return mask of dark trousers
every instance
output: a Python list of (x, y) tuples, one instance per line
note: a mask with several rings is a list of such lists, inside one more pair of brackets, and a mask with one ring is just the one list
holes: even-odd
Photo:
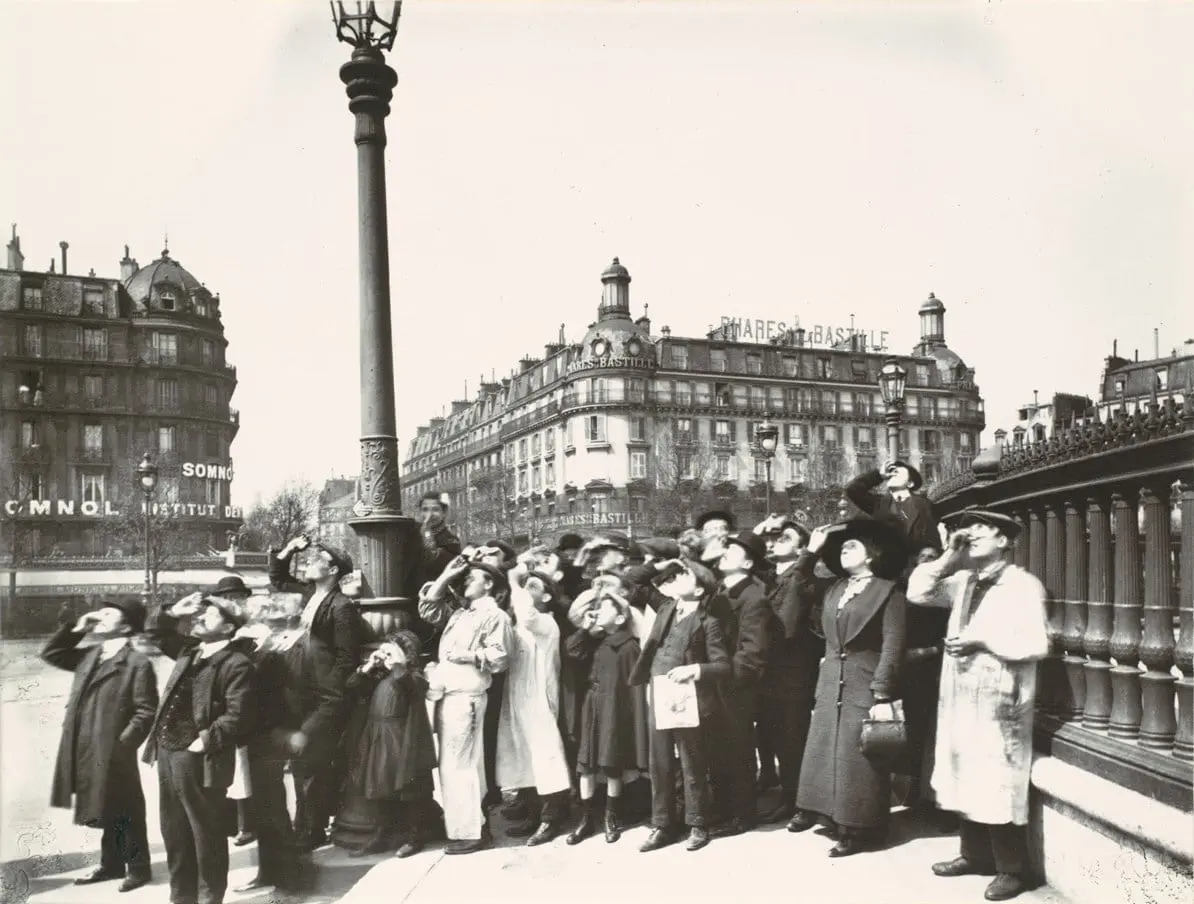
[(257, 836), (258, 876), (267, 883), (281, 887), (301, 884), (304, 872), (295, 834), (288, 811), (284, 778), (284, 770), (287, 754), (279, 745), (265, 737), (252, 742), (249, 747), (249, 771), (252, 794), (248, 802)]
[(97, 827), (102, 827), (100, 868), (111, 873), (124, 873), (126, 869), (133, 874), (149, 874), (151, 861), (147, 835), (147, 825), (143, 799), (137, 795), (140, 801), (139, 812), (104, 820)]
[(960, 825), (960, 855), (979, 868), (993, 868), (999, 874), (1022, 875), (1026, 868), (1026, 827), (1013, 824), (990, 825), (963, 819)]
[(803, 756), (810, 728), (813, 703), (812, 698), (805, 700), (768, 696), (761, 696), (758, 702), (759, 724), (770, 740), (779, 763), (779, 777), (784, 796), (793, 799), (797, 796)]
[(716, 802), (715, 809), (724, 816), (753, 821), (756, 817), (756, 795), (755, 791), (756, 769), (754, 728), (757, 698), (753, 691), (729, 693), (724, 694), (725, 705), (717, 721), (722, 731), (711, 749), (713, 753), (713, 789)]
[(166, 851), (173, 904), (222, 904), (227, 884), (229, 864), (228, 840), (224, 820), (225, 788), (204, 788), (204, 755), (185, 751), (160, 751), (158, 762), (161, 830)]
[(568, 814), (570, 798), (570, 790), (564, 790), (540, 796), (535, 788), (518, 789), (519, 795), (526, 800), (528, 813), (530, 817), (541, 823), (559, 823), (566, 819)]
[(300, 844), (325, 839), (329, 821), (338, 810), (340, 793), (344, 773), (340, 748), (342, 738), (338, 728), (334, 736), (309, 738), (308, 747), (303, 756), (291, 761), (292, 778), (295, 786), (296, 807), (293, 825)]
[(760, 776), (768, 776), (777, 775), (775, 746), (771, 738), (756, 711), (755, 742), (759, 766)]
[(487, 693), (487, 702), (483, 725), (483, 756), (488, 796), (492, 799), (500, 798), (501, 790), (496, 778), (496, 758), (498, 729), (506, 680), (506, 673), (492, 675), (492, 681)]
[[(710, 804), (710, 790), (707, 775), (707, 760), (703, 742), (703, 728), (691, 728), (666, 730), (650, 729), (650, 774), (652, 789), (652, 826), (670, 831), (684, 824), (693, 827), (705, 827), (708, 823)], [(683, 820), (677, 818), (676, 767), (672, 752), (673, 744), (677, 747), (683, 784)]]

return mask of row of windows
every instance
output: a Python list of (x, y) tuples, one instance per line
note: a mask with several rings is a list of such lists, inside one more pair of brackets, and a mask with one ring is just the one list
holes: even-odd
[[(85, 287), (83, 289), (83, 313), (93, 316), (103, 316), (105, 312), (105, 293), (102, 287)], [(39, 285), (27, 285), (22, 288), (22, 309), (29, 311), (44, 311), (43, 287)], [(171, 312), (181, 310), (178, 294), (172, 288), (161, 288), (158, 292), (158, 307), (162, 310)], [(212, 316), (212, 307), (205, 298), (196, 295), (193, 299), (193, 311), (197, 316), (204, 317)]]
[[(157, 502), (172, 503), (219, 505), (223, 504), (223, 481), (209, 478), (183, 478), (163, 475), (159, 480), (155, 498)], [(79, 490), (79, 501), (103, 505), (110, 502), (114, 505), (121, 499), (138, 503), (139, 497), (131, 486), (117, 491), (118, 484), (102, 473), (81, 473), (77, 475)], [(19, 500), (23, 503), (30, 501), (41, 501), (55, 498), (52, 483), (48, 476), (39, 472), (25, 471), (18, 475)]]
[[(221, 458), (224, 450), (223, 438), (218, 431), (209, 430), (199, 434), (185, 434), (190, 450), (197, 450), (197, 457), (210, 458)], [(98, 456), (111, 448), (105, 438), (106, 432), (104, 425), (97, 423), (84, 423), (81, 430), (82, 450), (86, 453)], [(162, 454), (171, 454), (182, 451), (178, 444), (180, 432), (176, 425), (162, 425), (157, 428), (157, 453)], [(35, 421), (22, 421), (20, 436), (21, 448), (28, 451), (43, 445), (44, 441), (40, 424)]]
[[(23, 336), (24, 355), (28, 357), (81, 357), (87, 360), (109, 360), (109, 332), (103, 328), (84, 328), (77, 332), (74, 338), (69, 337), (50, 346), (46, 343), (44, 326), (40, 324), (25, 324)], [(154, 330), (150, 338), (151, 358), (154, 363), (165, 365), (176, 365), (180, 363), (178, 333)], [(214, 366), (217, 362), (216, 344), (212, 339), (200, 338), (198, 346), (199, 351), (198, 362), (200, 366)]]

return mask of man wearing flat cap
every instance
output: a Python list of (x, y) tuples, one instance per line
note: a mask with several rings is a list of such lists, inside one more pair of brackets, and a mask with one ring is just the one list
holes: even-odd
[[(914, 558), (924, 548), (940, 549), (940, 540), (931, 501), (919, 491), (923, 486), (923, 478), (918, 470), (903, 460), (892, 460), (884, 463), (882, 470), (873, 470), (858, 476), (846, 486), (845, 493), (848, 500), (865, 514), (899, 523), (908, 541)], [(875, 493), (882, 486), (883, 492)]]
[[(163, 653), (176, 661), (167, 681), (144, 754), (145, 763), (157, 763), (162, 831), (170, 877), (171, 901), (201, 904), (221, 904), (227, 887), (229, 860), (224, 804), (236, 767), (236, 748), (247, 743), (254, 730), (258, 710), (256, 674), (248, 655), (231, 644), (234, 633), (247, 622), (242, 604), (215, 596), (193, 595), (177, 603), (161, 617), (153, 635)], [(189, 635), (163, 629), (176, 618), (191, 618)]]
[[(337, 808), (336, 795), (340, 783), (336, 763), (351, 707), (345, 684), (361, 664), (362, 648), (369, 630), (355, 603), (340, 590), (340, 581), (354, 570), (352, 561), (344, 552), (301, 536), (290, 541), (276, 556), (270, 556), (270, 583), (278, 591), (302, 594), (306, 601), (300, 617), (301, 634), (292, 663), (296, 668), (295, 679), (306, 688), (302, 730), (292, 733), (289, 741), (296, 792), (295, 824), (300, 846), (312, 850), (327, 842), (327, 824)], [(301, 579), (293, 578), (290, 571), (291, 559), (300, 551), (305, 553)]]
[[(47, 664), (75, 673), (68, 701), (54, 775), (51, 806), (69, 808), (74, 798), (74, 823), (103, 829), (99, 867), (74, 883), (81, 885), (123, 878), (119, 891), (128, 892), (150, 881), (150, 852), (147, 838), (146, 811), (136, 752), (149, 733), (158, 704), (158, 689), (150, 658), (132, 648), (128, 637), (144, 629), (145, 611), (139, 600), (123, 596), (59, 629), (40, 654)], [(89, 634), (100, 642), (85, 649), (78, 645)]]
[(1017, 521), (991, 510), (968, 509), (946, 522), (952, 530), (945, 555), (919, 566), (910, 575), (907, 594), (910, 604), (950, 609), (941, 681), (934, 769), (931, 782), (941, 808), (957, 812), (961, 818), (959, 857), (932, 865), (936, 876), (995, 875), (984, 896), (991, 901), (1011, 899), (1025, 889), (1026, 844), (1037, 662), (1049, 652), (1044, 587), (1035, 576), (1007, 561), (1007, 553), (1021, 530)]

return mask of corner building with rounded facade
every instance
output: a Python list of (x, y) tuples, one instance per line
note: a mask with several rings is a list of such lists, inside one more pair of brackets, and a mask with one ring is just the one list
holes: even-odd
[[(839, 485), (888, 457), (878, 370), (891, 353), (867, 346), (864, 334), (849, 335), (835, 345), (816, 346), (799, 327), (762, 343), (749, 340), (729, 322), (701, 338), (676, 338), (666, 326), (654, 333), (648, 316), (631, 316), (629, 271), (616, 258), (601, 276), (603, 291), (597, 317), (579, 344), (548, 343), (541, 358), (523, 358), (508, 378), (482, 384), (475, 399), (451, 402), (451, 412), (419, 427), (404, 462), (404, 508), (414, 512), (423, 491), (446, 492), (452, 505), (450, 521), (471, 540), (489, 536), (548, 541), (567, 531), (623, 530), (638, 536), (676, 526), (676, 509), (662, 503), (701, 489), (756, 503), (758, 521), (763, 517), (767, 473), (755, 441), (755, 428), (767, 418), (780, 429), (770, 483), (773, 509), (784, 512), (801, 488)], [(894, 356), (908, 372), (900, 445), (902, 455), (921, 470), (928, 484), (968, 464), (975, 454), (986, 418), (973, 371), (945, 344), (943, 303), (932, 295), (919, 309), (921, 339), (910, 355)]]

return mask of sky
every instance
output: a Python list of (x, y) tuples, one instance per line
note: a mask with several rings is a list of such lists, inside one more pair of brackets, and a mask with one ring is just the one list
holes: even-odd
[[(391, 63), (399, 75), (386, 150), (398, 430), (403, 451), (419, 425), (558, 336), (578, 340), (596, 315), (601, 273), (615, 255), (632, 272), (631, 305), (677, 335), (700, 335), (723, 315), (857, 326), (888, 331), (890, 348), (907, 353), (918, 339), (917, 307), (932, 291), (946, 304), (946, 342), (976, 369), (992, 436), (1036, 390), (1096, 394), (1103, 361), (1117, 339), (1121, 354), (1152, 356), (1154, 327), (1164, 354), (1194, 335), (1194, 75), (1184, 61), (1194, 41), (1194, 3), (1085, 3), (565, 2), (406, 0)], [(338, 71), (351, 49), (336, 42), (327, 4), (302, 0), (163, 2), (156, 0), (8, 0), (0, 4), (0, 224), (17, 223), (28, 269), (45, 269), (67, 239), (71, 271), (117, 277), (125, 243), (143, 266), (159, 256), (167, 230), (171, 254), (221, 297), (230, 361), (238, 366), (234, 502), (248, 504), (293, 476), (314, 481), (358, 472), (359, 396), (356, 170), (352, 119)]]

